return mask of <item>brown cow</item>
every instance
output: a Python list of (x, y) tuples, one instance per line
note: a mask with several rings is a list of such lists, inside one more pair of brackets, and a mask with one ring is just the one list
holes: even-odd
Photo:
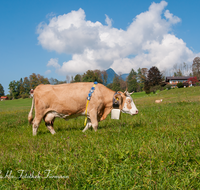
[[(88, 94), (90, 90), (94, 83), (88, 82), (83, 83), (79, 82), (81, 83), (77, 83), (54, 85), (38, 85), (34, 91), (34, 96), (32, 102), (32, 106), (28, 118), (30, 125), (32, 122), (33, 131), (33, 135), (36, 135), (39, 125), (42, 119), (44, 119), (46, 125), (49, 130), (52, 134), (55, 134), (55, 131), (53, 127), (53, 122), (56, 117), (62, 118), (67, 120), (79, 116), (85, 116), (86, 105)], [(134, 115), (138, 113), (138, 111), (129, 93), (127, 92), (120, 92), (116, 93), (115, 91), (109, 89), (101, 84), (97, 84), (88, 105), (87, 112), (87, 124), (83, 131), (84, 133), (87, 129), (92, 126), (97, 132), (98, 122), (104, 120), (113, 108), (113, 101), (117, 99), (118, 100), (119, 108), (122, 112)], [(35, 116), (34, 121), (32, 116), (33, 108), (35, 105)]]

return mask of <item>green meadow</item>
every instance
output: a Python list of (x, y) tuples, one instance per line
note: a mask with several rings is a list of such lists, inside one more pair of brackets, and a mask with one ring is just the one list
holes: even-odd
[[(125, 114), (121, 114), (121, 120), (111, 120), (109, 115), (106, 120), (99, 123), (98, 131), (90, 130), (83, 133), (84, 116), (67, 121), (60, 119), (56, 119), (54, 126), (56, 134), (51, 136), (43, 121), (40, 125), (37, 136), (32, 136), (32, 128), (28, 123), (27, 117), (31, 106), (31, 99), (23, 99), (6, 101), (0, 102), (0, 156), (1, 160), (0, 165), (0, 189), (113, 189), (200, 189), (200, 87), (192, 87), (190, 88), (174, 89), (158, 92), (155, 94), (146, 95), (144, 92), (132, 94), (133, 99), (139, 111), (138, 115), (132, 116)], [(162, 103), (158, 104), (154, 103), (156, 99), (163, 99)]]

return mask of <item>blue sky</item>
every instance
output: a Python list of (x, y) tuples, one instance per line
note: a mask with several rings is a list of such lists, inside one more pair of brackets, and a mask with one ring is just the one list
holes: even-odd
[(197, 56), (200, 56), (199, 35), (200, 26), (199, 25), (200, 12), (199, 11), (200, 1), (192, 1), (184, 0), (180, 1), (168, 0), (164, 1), (138, 0), (115, 0), (108, 1), (76, 0), (72, 1), (62, 0), (7, 0), (0, 2), (0, 82), (3, 86), (6, 94), (8, 94), (8, 86), (11, 81), (26, 77), (34, 73), (42, 75), (49, 78), (53, 77), (59, 80), (65, 80), (67, 75), (81, 74), (90, 69), (107, 69), (111, 67), (118, 73), (129, 73), (131, 68), (137, 69), (142, 67), (149, 68), (155, 65), (161, 70), (171, 69), (173, 65), (185, 62), (192, 65), (192, 60)]

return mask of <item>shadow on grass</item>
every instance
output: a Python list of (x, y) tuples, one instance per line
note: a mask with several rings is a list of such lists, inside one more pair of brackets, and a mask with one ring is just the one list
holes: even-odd
[(109, 128), (107, 129), (113, 128), (111, 129), (116, 128), (120, 128), (118, 127), (127, 128), (131, 128), (129, 127), (133, 128), (142, 127), (143, 125), (140, 120), (140, 122), (132, 123), (119, 121), (121, 122), (117, 121), (119, 122), (114, 121), (116, 122), (111, 122), (106, 125), (101, 124), (98, 128), (99, 129), (104, 129)]
[[(132, 123), (125, 121), (121, 121), (118, 120), (109, 122), (107, 121), (99, 122), (98, 130), (107, 129), (116, 129), (120, 127), (121, 128), (136, 128), (143, 127), (143, 123), (141, 121), (137, 122), (130, 122)], [(57, 124), (54, 128), (56, 132), (57, 134), (57, 132), (74, 131), (81, 131), (85, 128), (84, 126), (79, 124), (71, 125), (68, 124), (64, 125), (59, 125)], [(48, 129), (47, 128), (44, 130), (45, 129), (41, 130), (38, 131), (38, 135), (43, 135), (48, 134), (50, 133)], [(93, 127), (91, 127), (87, 130), (93, 131), (94, 130)]]

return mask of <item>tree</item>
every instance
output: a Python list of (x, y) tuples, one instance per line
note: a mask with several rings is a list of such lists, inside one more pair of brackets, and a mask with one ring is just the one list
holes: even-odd
[(66, 75), (66, 82), (69, 83), (70, 83), (70, 76), (68, 75)]
[(74, 76), (76, 77), (72, 78), (71, 83), (76, 82), (91, 82), (98, 81), (96, 82), (101, 83), (105, 85), (107, 84), (107, 78), (108, 76), (106, 71), (104, 69), (103, 71), (97, 70), (87, 70), (86, 73), (85, 73), (82, 75), (78, 74)]
[(140, 69), (139, 67), (137, 75), (138, 86), (138, 90), (137, 91), (145, 90), (144, 89), (144, 84), (146, 80), (148, 72), (148, 70), (149, 69), (145, 68)]
[(114, 83), (109, 83), (107, 86), (107, 88), (112, 89), (112, 84)]
[(88, 70), (87, 72), (83, 74), (82, 81), (85, 82), (92, 82), (97, 81), (99, 83), (103, 83), (103, 81), (101, 75), (101, 71), (99, 70), (93, 70), (95, 71), (91, 70)]
[(38, 77), (39, 84), (50, 84), (49, 80), (47, 79), (49, 78), (45, 78), (39, 74), (37, 74), (37, 79)]
[(22, 96), (22, 94), (25, 94), (25, 89), (23, 85), (23, 79), (21, 78), (19, 82), (19, 95)]
[(9, 85), (10, 95), (11, 97), (16, 99), (21, 97), (24, 98), (28, 96), (31, 89), (33, 89), (40, 84), (50, 84), (48, 78), (45, 78), (39, 74), (37, 75), (34, 73), (28, 77), (25, 77), (23, 81), (22, 77), (19, 81), (11, 81)]
[(95, 75), (96, 79), (95, 81), (99, 82), (99, 83), (103, 84), (102, 72), (99, 70), (94, 70)]
[(122, 79), (122, 74), (120, 71), (118, 76), (117, 74), (117, 76), (119, 80), (120, 88), (119, 87), (120, 91), (125, 91), (127, 88), (127, 82)]
[(50, 84), (53, 85), (59, 84), (59, 81), (58, 80), (51, 77), (49, 80)]
[(34, 72), (33, 74), (29, 76), (30, 86), (31, 89), (35, 89), (39, 84), (50, 84), (49, 80), (47, 79), (49, 78), (45, 78), (39, 74), (36, 75)]
[(196, 59), (195, 57), (193, 61), (192, 68), (193, 76), (196, 76), (199, 81), (200, 79), (200, 57), (196, 57)]
[(144, 85), (144, 89), (147, 94), (150, 90), (152, 86), (153, 87), (161, 84), (162, 80), (162, 75), (158, 68), (155, 66), (154, 66), (150, 68), (148, 72), (146, 80)]
[(144, 85), (144, 92), (145, 90), (146, 94), (149, 94), (151, 92), (150, 89), (151, 87), (148, 80), (145, 80)]
[(120, 91), (121, 90), (120, 85), (120, 77), (119, 76), (115, 74), (115, 76), (113, 80), (112, 86), (112, 90), (116, 91)]
[(173, 68), (174, 72), (174, 74), (172, 74), (176, 77), (177, 76), (183, 76), (182, 71), (183, 71), (183, 67), (182, 64), (177, 65), (179, 64), (174, 64)]
[(179, 88), (183, 88), (184, 86), (182, 82), (178, 82), (180, 83), (177, 83), (177, 87)]
[(30, 82), (28, 78), (29, 77), (25, 77), (23, 83), (24, 90), (25, 94), (29, 94), (30, 90), (31, 90), (30, 86)]
[(148, 73), (148, 69), (147, 68), (143, 68), (142, 67), (141, 72), (142, 77), (141, 77), (144, 82), (146, 78)]
[(176, 77), (177, 76), (183, 76), (182, 71), (180, 69), (176, 72), (174, 72), (174, 76)]
[(74, 78), (74, 82), (81, 82), (82, 80), (82, 78), (80, 74), (77, 74)]
[(103, 80), (103, 84), (106, 85), (107, 83), (108, 74), (107, 73), (104, 69), (102, 72), (101, 70)]
[(127, 82), (123, 80), (121, 76), (119, 77), (120, 81), (120, 91), (124, 91), (123, 92), (127, 89)]
[(94, 82), (95, 80), (95, 75), (94, 71), (90, 70), (87, 70), (89, 71), (85, 71), (87, 72), (83, 74), (83, 82)]
[(140, 84), (142, 81), (142, 77), (141, 79), (142, 73), (140, 67), (137, 71), (137, 80)]
[(11, 81), (9, 85), (10, 95), (13, 99), (17, 99), (18, 98), (20, 93), (19, 89), (20, 85), (20, 83), (18, 80), (17, 83), (14, 79), (14, 81)]
[(162, 81), (162, 75), (158, 68), (155, 66), (154, 66), (150, 68), (148, 72), (147, 79), (149, 82), (150, 86), (153, 86), (160, 85), (160, 84)]
[(129, 92), (136, 91), (137, 91), (138, 87), (137, 77), (137, 73), (132, 69), (129, 74), (127, 78), (127, 82), (128, 90)]
[(192, 84), (193, 85), (194, 85), (198, 82), (199, 82), (196, 76), (194, 77), (190, 77), (187, 82), (189, 83), (191, 80)]
[(189, 85), (188, 81), (184, 81), (186, 82), (183, 82), (183, 85), (184, 87), (188, 87)]
[(30, 85), (31, 89), (35, 89), (37, 85), (38, 86), (40, 84), (36, 74), (34, 72), (33, 74), (29, 76)]
[(4, 96), (4, 89), (2, 85), (0, 83), (0, 96)]
[(177, 64), (177, 63), (173, 65), (173, 67), (169, 69), (166, 69), (162, 71), (164, 77), (165, 75), (165, 77), (168, 76), (191, 76), (191, 72), (192, 68), (191, 70), (192, 67), (190, 66), (193, 66), (184, 62), (183, 63)]
[(184, 62), (183, 63), (183, 73), (186, 77), (187, 76), (191, 75), (191, 65), (189, 65)]
[(9, 86), (9, 90), (11, 98), (15, 99), (23, 97), (25, 97), (26, 94), (28, 96), (30, 90), (30, 86), (29, 81), (27, 77), (25, 77), (24, 80), (24, 82), (22, 78), (18, 81), (14, 81), (16, 80), (10, 82)]
[(73, 83), (74, 81), (73, 75), (72, 77), (71, 75), (71, 79), (70, 83)]

